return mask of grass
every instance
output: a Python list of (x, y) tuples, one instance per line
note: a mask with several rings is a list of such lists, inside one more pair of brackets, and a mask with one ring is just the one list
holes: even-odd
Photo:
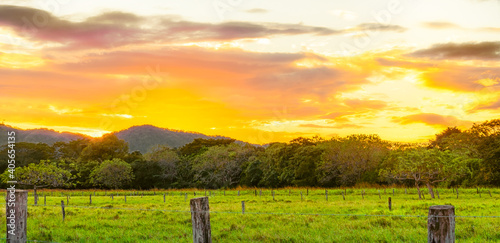
[[(419, 200), (415, 189), (408, 189), (408, 195), (399, 187), (392, 196), (392, 189), (380, 189), (380, 197), (377, 188), (365, 189), (364, 200), (361, 194), (362, 189), (347, 189), (346, 200), (342, 198), (343, 189), (329, 189), (327, 202), (324, 189), (310, 189), (307, 196), (305, 188), (275, 189), (275, 201), (272, 197), (271, 190), (263, 190), (262, 197), (252, 189), (242, 189), (241, 196), (237, 196), (237, 190), (226, 191), (226, 197), (223, 191), (213, 191), (209, 198), (211, 215), (212, 236), (213, 242), (425, 242), (427, 238), (427, 217), (382, 217), (373, 215), (417, 215), (426, 216), (430, 205), (454, 205), (456, 216), (500, 216), (500, 189), (491, 189), (492, 197), (488, 195), (488, 189), (482, 189), (480, 198), (475, 189), (460, 189), (459, 199), (451, 189), (439, 189), (440, 199), (431, 199), (427, 193), (424, 200)], [(43, 206), (44, 201), (40, 191), (39, 206), (34, 206), (33, 196), (29, 196), (28, 217), (28, 239), (41, 241), (64, 242), (192, 242), (192, 230), (189, 199), (204, 195), (204, 191), (185, 190), (181, 191), (167, 191), (166, 202), (163, 202), (163, 192), (146, 191), (142, 198), (141, 193), (131, 197), (131, 191), (115, 191), (114, 200), (109, 196), (111, 192), (98, 191), (89, 205), (89, 194), (93, 195), (93, 191), (75, 191), (61, 191), (43, 192), (47, 197), (47, 206)], [(458, 242), (500, 242), (500, 218), (456, 218), (456, 238)], [(67, 205), (67, 195), (71, 195), (66, 210), (66, 220), (62, 222), (61, 199)], [(388, 210), (387, 199), (390, 195), (392, 199), (392, 211)], [(245, 201), (246, 214), (241, 214), (241, 201)], [(4, 223), (0, 228), (4, 238), (6, 227)], [(323, 214), (350, 214), (346, 216), (321, 215)], [(184, 193), (189, 193), (187, 202)], [(299, 193), (303, 192), (303, 201)], [(1, 213), (4, 218), (5, 214), (3, 209)], [(124, 202), (124, 194), (128, 196)]]

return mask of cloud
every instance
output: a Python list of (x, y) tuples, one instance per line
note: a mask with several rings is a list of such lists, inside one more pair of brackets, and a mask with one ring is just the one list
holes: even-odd
[(261, 14), (264, 13), (268, 13), (269, 11), (265, 9), (259, 8), (255, 8), (247, 10), (244, 12), (251, 13)]
[(114, 47), (132, 44), (151, 43), (177, 43), (211, 41), (226, 41), (251, 38), (262, 38), (281, 35), (299, 35), (303, 34), (320, 35), (330, 35), (342, 33), (340, 31), (327, 28), (297, 24), (263, 23), (237, 22), (209, 23), (201, 23), (181, 20), (177, 17), (169, 16), (155, 16), (146, 18), (129, 13), (119, 12), (109, 12), (90, 17), (80, 22), (73, 22), (59, 18), (46, 11), (28, 7), (10, 6), (2, 5), (0, 9), (0, 26), (6, 26), (12, 28), (18, 35), (36, 42), (55, 42), (61, 44), (66, 49), (105, 48)]
[(500, 59), (500, 42), (482, 42), (476, 43), (473, 42), (469, 43), (455, 43), (437, 44), (427, 49), (418, 50), (407, 55), (414, 57), (422, 57), (441, 60), (444, 59), (454, 59), (477, 60), (493, 60)]
[(444, 29), (457, 28), (461, 28), (460, 26), (450, 22), (426, 22), (422, 23), (422, 25), (427, 28), (434, 29)]
[(445, 116), (432, 113), (421, 113), (417, 114), (401, 117), (393, 117), (392, 121), (403, 125), (419, 123), (426, 124), (426, 125), (443, 127), (458, 126), (463, 127), (472, 125), (473, 123), (469, 121), (460, 120), (453, 116)]
[(350, 128), (361, 128), (364, 127), (359, 125), (353, 124), (341, 124), (330, 126), (321, 125), (311, 124), (300, 124), (299, 127), (312, 128), (333, 129)]
[(392, 59), (379, 57), (374, 59), (381, 65), (384, 66), (396, 67), (414, 69), (422, 69), (436, 66), (436, 64), (429, 63), (425, 62), (421, 62), (411, 61)]
[(386, 107), (387, 107), (387, 103), (383, 101), (377, 100), (371, 100), (351, 99), (346, 99), (348, 100), (344, 100), (344, 103), (350, 107), (356, 109), (382, 109)]
[(397, 25), (389, 25), (378, 23), (362, 23), (354, 27), (346, 29), (345, 32), (350, 32), (377, 31), (386, 31), (403, 32), (407, 30), (407, 28)]
[(329, 113), (320, 117), (320, 118), (325, 119), (337, 119), (342, 117), (348, 115), (354, 114), (354, 112), (333, 112)]
[(500, 77), (500, 68), (486, 67), (476, 67), (456, 65), (447, 65), (445, 66), (440, 66), (436, 69), (432, 69), (421, 73), (420, 76), (426, 86), (434, 88), (445, 89), (466, 92), (474, 92), (487, 87), (479, 81), (493, 77)]

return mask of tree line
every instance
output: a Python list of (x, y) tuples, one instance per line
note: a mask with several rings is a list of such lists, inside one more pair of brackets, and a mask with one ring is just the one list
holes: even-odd
[[(80, 139), (67, 142), (58, 142), (51, 145), (19, 142), (14, 145), (5, 145), (0, 147), (0, 158), (7, 158), (10, 150), (15, 148), (16, 162), (15, 178), (21, 186), (86, 189), (91, 188), (133, 189), (170, 188), (184, 188), (191, 187), (212, 189), (231, 188), (239, 186), (276, 188), (290, 186), (327, 187), (352, 186), (362, 183), (383, 185), (400, 184), (408, 186), (427, 187), (433, 196), (432, 188), (437, 185), (448, 186), (500, 186), (500, 119), (473, 125), (470, 129), (462, 130), (455, 127), (449, 127), (436, 135), (434, 139), (425, 144), (389, 142), (382, 140), (378, 135), (354, 135), (324, 139), (319, 137), (307, 138), (299, 137), (287, 143), (276, 142), (263, 146), (257, 146), (238, 143), (231, 139), (197, 139), (179, 148), (172, 148), (165, 146), (156, 146), (143, 155), (138, 151), (129, 152), (127, 143), (111, 134), (97, 139)], [(1, 159), (0, 167), (2, 183), (7, 183), (9, 171), (7, 160)]]

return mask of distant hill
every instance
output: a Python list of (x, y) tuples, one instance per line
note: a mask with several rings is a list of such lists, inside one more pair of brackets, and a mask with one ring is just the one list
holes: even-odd
[(66, 142), (87, 137), (85, 135), (66, 132), (61, 133), (56, 131), (43, 128), (37, 129), (24, 130), (12, 127), (4, 124), (0, 124), (0, 145), (8, 144), (7, 143), (8, 132), (13, 131), (16, 133), (16, 142), (44, 143), (51, 145), (58, 141)]
[[(129, 151), (140, 151), (141, 153), (145, 153), (152, 147), (158, 145), (165, 145), (173, 148), (176, 147), (181, 147), (197, 138), (209, 139), (212, 138), (216, 139), (225, 138), (229, 139), (228, 137), (216, 136), (210, 136), (199, 133), (179, 131), (156, 127), (151, 125), (144, 125), (140, 126), (134, 126), (124, 130), (113, 133), (119, 138), (126, 141), (129, 145)], [(24, 130), (1, 124), (0, 125), (0, 146), (7, 143), (7, 131), (16, 131), (16, 142), (45, 143), (51, 145), (58, 141), (67, 142), (73, 140), (89, 137), (81, 134), (77, 134), (66, 132), (61, 133), (53, 130), (45, 129), (36, 129)], [(244, 144), (244, 142), (236, 141), (237, 143)]]
[(114, 133), (117, 137), (124, 140), (129, 143), (129, 151), (139, 151), (143, 153), (147, 152), (151, 147), (158, 145), (165, 145), (173, 148), (176, 147), (181, 147), (186, 144), (191, 143), (194, 139), (199, 138), (209, 139), (210, 138), (226, 138), (228, 137), (216, 136), (209, 136), (199, 133), (178, 131), (156, 127), (151, 125), (144, 125), (140, 126), (134, 126), (127, 129)]

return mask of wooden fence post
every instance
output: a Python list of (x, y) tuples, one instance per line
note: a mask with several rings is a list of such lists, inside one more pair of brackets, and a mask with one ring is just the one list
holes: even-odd
[(163, 200), (165, 204), (165, 192), (163, 195)]
[(308, 193), (309, 189), (307, 188), (306, 194), (308, 197)]
[(64, 202), (62, 199), (61, 202), (62, 214), (63, 222), (65, 219), (65, 209)]
[(303, 195), (301, 191), (300, 193), (301, 197), (301, 201), (303, 201)]
[(238, 196), (240, 196), (240, 191), (238, 189)]
[(274, 190), (272, 190), (273, 202), (275, 199), (275, 197)]
[(6, 192), (6, 224), (7, 228), (6, 233), (6, 242), (10, 242), (15, 243), (21, 242), (23, 243), (27, 242), (27, 211), (28, 191), (24, 190), (8, 189)]
[(126, 203), (127, 202), (127, 198), (125, 194), (124, 196), (124, 202)]
[(381, 195), (380, 190), (378, 190), (379, 194), (379, 199), (381, 199)]
[(187, 200), (187, 193), (185, 193), (185, 203)]
[(328, 200), (328, 192), (329, 191), (325, 190), (325, 196), (327, 202)]
[(240, 202), (242, 203), (242, 214), (246, 213), (245, 212), (245, 201)]
[(46, 195), (44, 195), (44, 206), (46, 206)]
[(395, 194), (395, 190), (393, 188), (393, 197)]
[(208, 197), (202, 197), (200, 198), (194, 198), (190, 200), (191, 213), (193, 232), (193, 243), (212, 243), (211, 236), (210, 216), (209, 209), (209, 201)]
[(67, 205), (69, 205), (69, 196), (67, 196)]
[(91, 205), (92, 203), (92, 195), (90, 193), (89, 197), (89, 201)]
[(343, 199), (344, 200), (345, 200), (345, 196), (344, 192), (342, 193)]
[(491, 192), (492, 191), (488, 190), (490, 197), (492, 197)]
[(362, 197), (363, 200), (364, 198), (364, 191), (361, 191)]
[(450, 242), (451, 243), (455, 242), (455, 213), (454, 206), (448, 205), (438, 205), (429, 207), (428, 222), (428, 243), (436, 243), (441, 242), (446, 243)]
[(390, 211), (392, 210), (392, 206), (391, 197), (388, 197), (388, 207)]

